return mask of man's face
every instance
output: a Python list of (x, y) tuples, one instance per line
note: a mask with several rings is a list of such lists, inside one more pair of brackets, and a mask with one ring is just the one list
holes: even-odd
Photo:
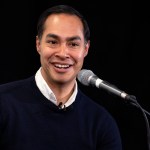
[(41, 64), (42, 68), (42, 74), (44, 78), (46, 81), (51, 83), (66, 84), (74, 82), (75, 79), (77, 74), (81, 68), (83, 64), (84, 58), (87, 55), (89, 47), (89, 43), (85, 44), (83, 32), (83, 27), (82, 23), (79, 18), (73, 15), (63, 14), (53, 14), (48, 17), (45, 23), (42, 37), (40, 40), (37, 36), (36, 43), (37, 50), (40, 55)]

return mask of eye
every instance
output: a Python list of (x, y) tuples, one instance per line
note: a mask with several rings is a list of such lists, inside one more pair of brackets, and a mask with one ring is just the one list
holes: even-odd
[(46, 42), (53, 45), (54, 43), (54, 45), (58, 43), (57, 42), (56, 40), (49, 40)]
[(51, 47), (57, 47), (59, 43), (58, 42), (57, 40), (47, 40), (48, 45)]
[(81, 45), (77, 42), (69, 42), (69, 45), (68, 43), (69, 47), (73, 48), (77, 48)]

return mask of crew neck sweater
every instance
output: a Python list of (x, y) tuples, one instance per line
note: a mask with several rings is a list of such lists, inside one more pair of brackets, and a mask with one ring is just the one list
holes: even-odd
[(70, 106), (64, 109), (61, 109), (46, 98), (40, 91), (36, 85), (34, 76), (33, 76), (26, 79), (5, 84), (0, 86), (0, 150), (122, 150), (121, 145), (121, 140), (118, 127), (113, 117), (109, 114), (105, 108), (98, 104), (88, 97), (79, 89), (75, 100)]

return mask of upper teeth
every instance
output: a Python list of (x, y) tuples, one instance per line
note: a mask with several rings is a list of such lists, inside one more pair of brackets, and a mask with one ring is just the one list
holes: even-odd
[(67, 65), (55, 64), (55, 66), (61, 68), (66, 68), (70, 66), (68, 65)]

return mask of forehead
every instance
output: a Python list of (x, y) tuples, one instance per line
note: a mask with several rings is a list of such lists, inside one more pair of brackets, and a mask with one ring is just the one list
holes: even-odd
[(75, 34), (78, 35), (83, 36), (83, 25), (79, 17), (75, 16), (76, 15), (64, 14), (53, 14), (49, 16), (48, 17), (45, 22), (44, 28), (44, 32), (46, 32), (56, 34), (61, 34), (65, 35), (65, 34), (69, 36), (70, 34), (70, 36)]

